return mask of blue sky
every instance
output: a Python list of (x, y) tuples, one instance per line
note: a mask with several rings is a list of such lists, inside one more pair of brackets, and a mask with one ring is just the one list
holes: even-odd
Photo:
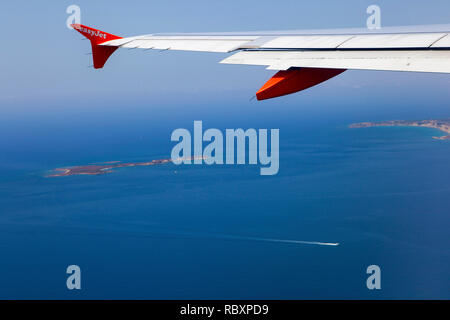
[[(273, 30), (324, 28), (365, 27), (367, 15), (365, 11), (368, 5), (377, 4), (382, 8), (382, 26), (450, 23), (450, 5), (448, 0), (422, 1), (371, 1), (359, 0), (335, 1), (217, 1), (130, 1), (122, 2), (100, 1), (57, 1), (32, 2), (19, 0), (3, 3), (0, 15), (3, 26), (3, 45), (0, 62), (0, 103), (4, 106), (0, 112), (34, 104), (37, 111), (44, 110), (61, 103), (87, 105), (82, 101), (169, 101), (178, 102), (192, 99), (213, 101), (230, 99), (247, 100), (274, 73), (257, 66), (243, 66), (221, 65), (217, 63), (227, 54), (179, 52), (151, 52), (120, 50), (115, 53), (103, 70), (97, 71), (86, 67), (91, 64), (90, 56), (84, 54), (90, 51), (88, 41), (81, 41), (81, 35), (65, 27), (67, 5), (76, 4), (82, 8), (82, 23), (122, 36), (127, 36), (158, 32), (195, 32)], [(413, 101), (421, 97), (420, 92), (429, 89), (433, 96), (445, 101), (450, 80), (449, 75), (412, 74), (385, 72), (350, 71), (303, 95), (303, 99), (325, 99), (322, 93), (327, 92), (329, 98), (352, 95), (366, 97), (369, 93), (386, 96), (406, 96)], [(284, 101), (297, 101), (300, 96), (294, 95)]]

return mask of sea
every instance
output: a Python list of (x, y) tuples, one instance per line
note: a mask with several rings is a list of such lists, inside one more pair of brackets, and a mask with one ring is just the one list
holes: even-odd
[[(404, 110), (394, 113), (396, 102), (382, 108), (374, 101), (370, 104), (357, 101), (343, 106), (329, 100), (327, 106), (305, 102), (298, 96), (267, 103), (235, 99), (219, 102), (214, 99), (186, 102), (106, 101), (46, 105), (29, 102), (1, 111), (0, 128), (0, 299), (450, 299), (450, 141), (438, 141), (431, 137), (444, 134), (429, 128), (387, 127), (350, 129), (353, 122), (401, 119), (421, 119), (423, 107), (417, 106), (409, 118)], [(175, 143), (169, 140), (171, 133), (178, 128), (193, 130), (193, 120), (202, 120), (204, 128), (280, 129), (280, 169), (276, 176), (260, 176), (260, 165), (164, 165), (122, 168), (103, 175), (80, 175), (52, 178), (46, 177), (52, 169), (110, 161), (139, 162), (168, 158)], [(81, 271), (81, 290), (69, 290), (66, 285), (69, 265), (78, 265)], [(380, 289), (369, 289), (367, 268), (373, 265), (380, 267)]]

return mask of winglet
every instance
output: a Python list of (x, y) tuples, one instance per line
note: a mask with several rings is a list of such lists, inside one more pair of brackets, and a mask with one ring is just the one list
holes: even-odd
[(115, 51), (119, 47), (113, 46), (101, 46), (100, 44), (113, 40), (123, 38), (112, 34), (79, 24), (72, 24), (71, 26), (76, 30), (86, 37), (91, 42), (93, 59), (93, 64), (95, 69), (103, 68), (104, 65), (108, 59)]

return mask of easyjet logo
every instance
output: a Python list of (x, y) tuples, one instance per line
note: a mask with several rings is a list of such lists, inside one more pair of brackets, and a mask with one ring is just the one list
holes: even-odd
[(88, 29), (84, 27), (80, 26), (74, 26), (75, 29), (79, 30), (79, 31), (87, 34), (88, 35), (98, 37), (105, 39), (106, 39), (106, 34), (98, 30), (94, 30)]

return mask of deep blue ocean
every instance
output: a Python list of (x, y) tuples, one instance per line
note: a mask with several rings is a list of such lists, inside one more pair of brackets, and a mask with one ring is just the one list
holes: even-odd
[[(59, 299), (99, 298), (114, 299), (413, 299), (450, 299), (450, 285), (450, 141), (438, 141), (431, 138), (442, 133), (434, 129), (414, 128), (379, 128), (349, 129), (348, 124), (361, 121), (389, 120), (399, 114), (380, 113), (367, 114), (362, 110), (377, 110), (377, 105), (362, 105), (339, 112), (339, 105), (324, 110), (292, 105), (284, 106), (282, 98), (277, 105), (244, 101), (242, 105), (212, 102), (208, 104), (163, 107), (142, 103), (138, 106), (123, 102), (114, 105), (52, 106), (25, 112), (25, 107), (3, 113), (0, 124), (0, 298)], [(45, 177), (50, 169), (107, 161), (137, 162), (170, 157), (170, 152), (175, 143), (170, 141), (170, 133), (177, 128), (192, 129), (194, 120), (202, 120), (204, 128), (280, 128), (280, 171), (276, 176), (259, 176), (259, 165), (221, 166), (167, 164), (158, 166), (125, 168), (100, 176)], [(66, 267), (73, 264), (80, 265), (82, 272), (82, 290), (69, 291), (66, 287)], [(381, 268), (381, 290), (368, 291), (366, 268), (373, 263)], [(272, 241), (271, 239), (329, 242), (337, 242), (339, 246), (323, 246)], [(411, 119), (421, 117), (417, 111)]]

